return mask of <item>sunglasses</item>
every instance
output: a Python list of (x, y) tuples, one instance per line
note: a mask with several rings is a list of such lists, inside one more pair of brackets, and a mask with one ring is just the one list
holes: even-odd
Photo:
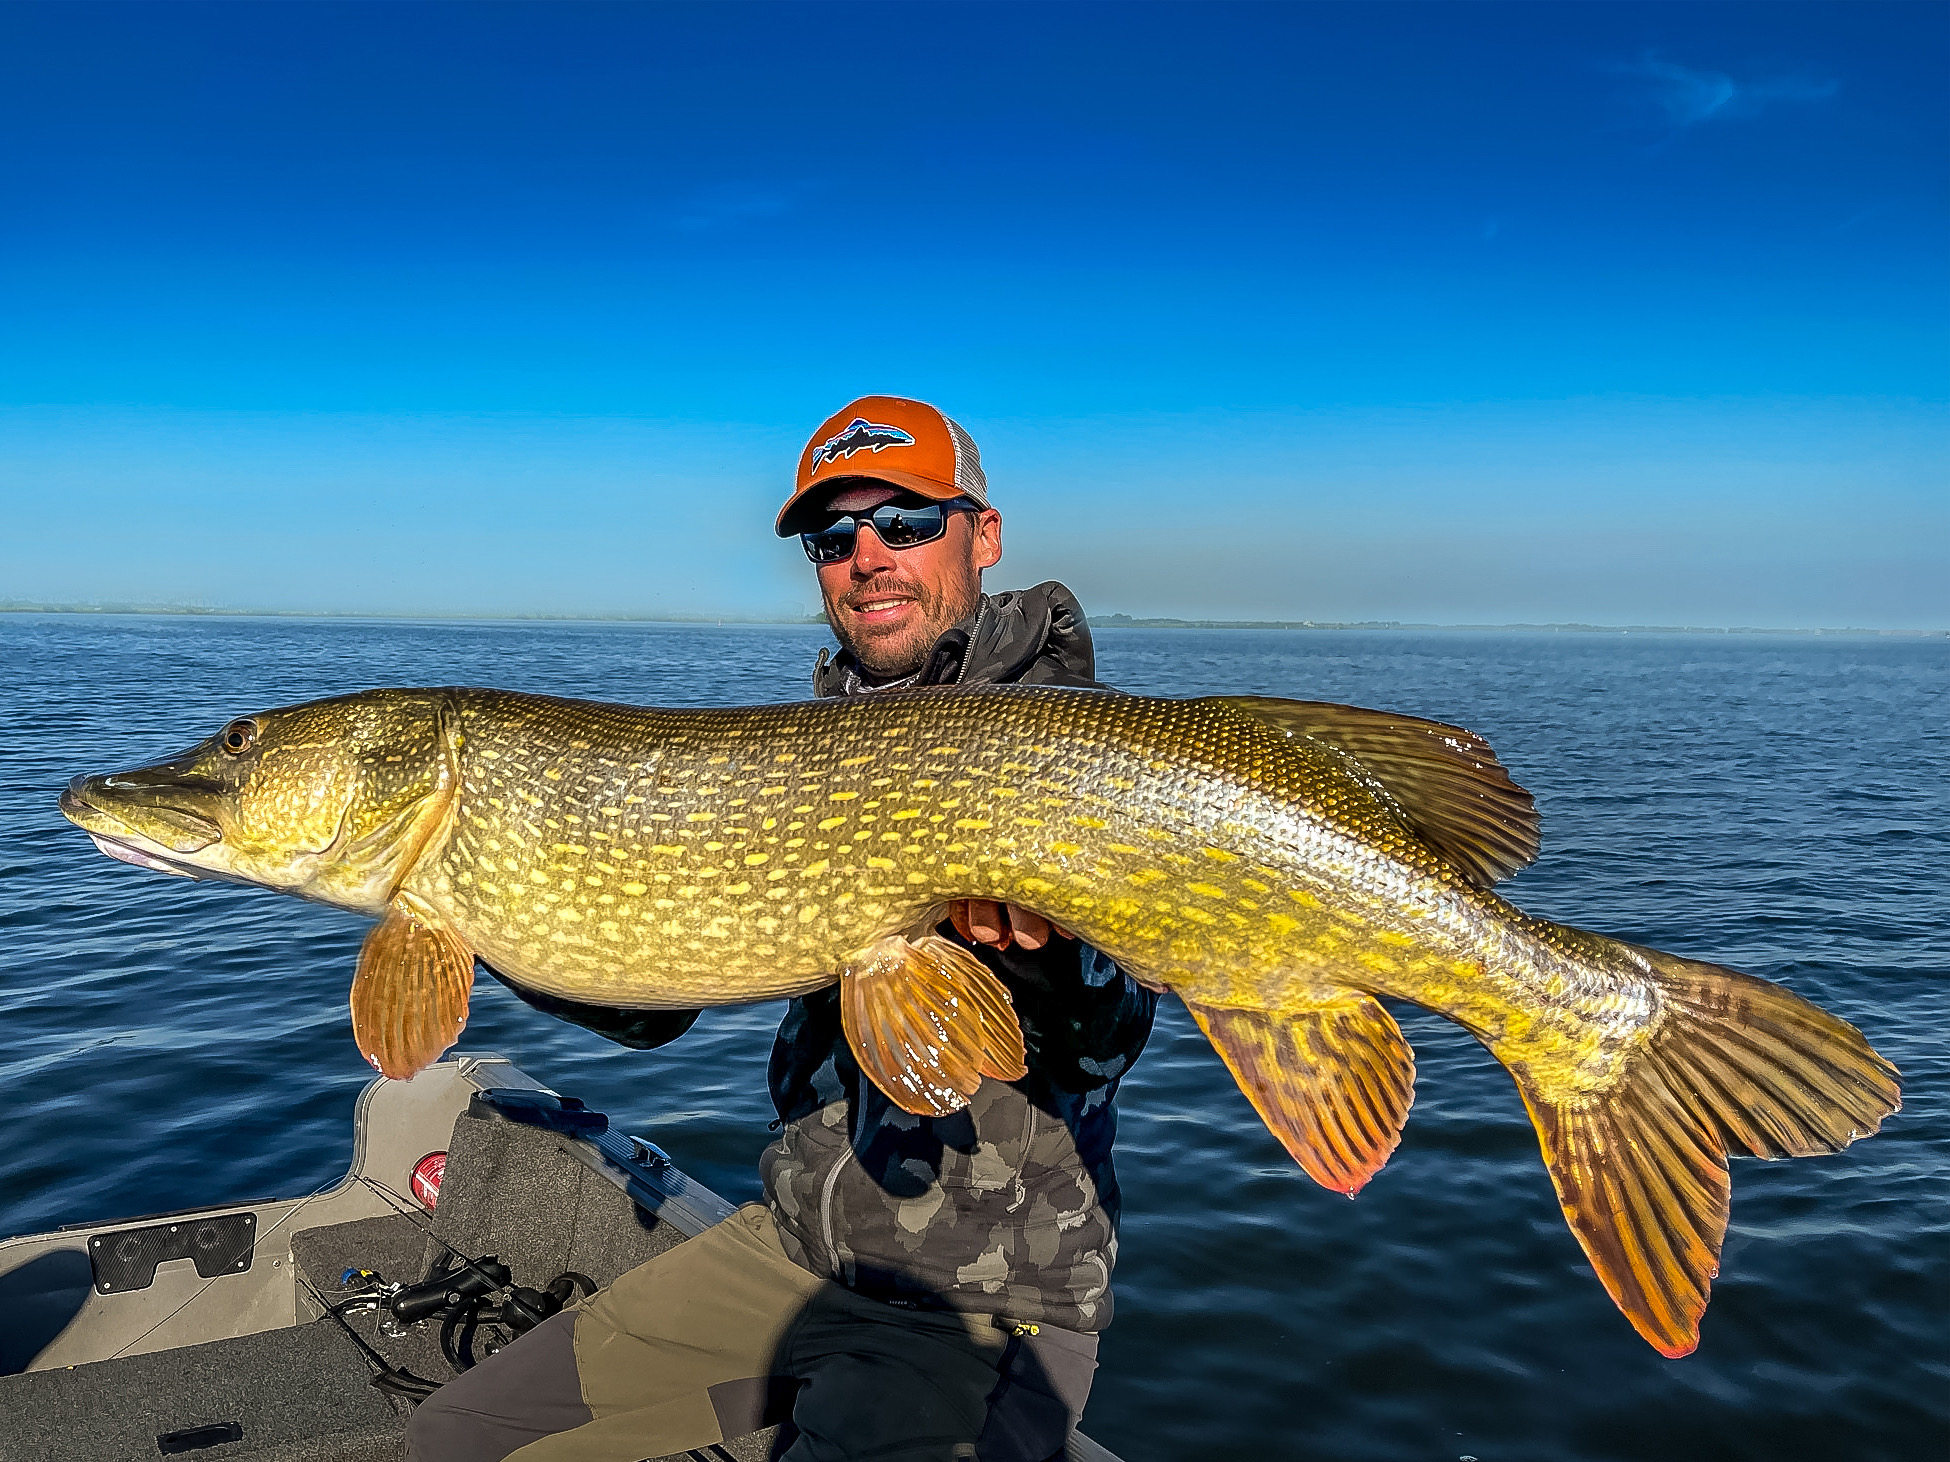
[(816, 565), (835, 564), (849, 559), (855, 552), (860, 524), (869, 524), (883, 544), (897, 551), (933, 541), (943, 536), (950, 513), (961, 510), (976, 511), (976, 505), (966, 497), (912, 507), (889, 503), (862, 512), (837, 514), (831, 524), (799, 535), (807, 557)]

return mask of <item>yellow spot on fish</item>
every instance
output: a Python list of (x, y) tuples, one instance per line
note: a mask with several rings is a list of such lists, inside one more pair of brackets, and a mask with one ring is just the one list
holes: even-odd
[(849, 819), (844, 816), (833, 816), (820, 821), (817, 825), (820, 830), (827, 831), (845, 824)]
[(958, 820), (954, 826), (959, 829), (976, 830), (983, 830), (991, 828), (991, 823), (984, 819), (967, 818)]
[(829, 794), (828, 800), (844, 801), (856, 799), (860, 794), (856, 791), (842, 791)]
[(868, 868), (891, 869), (896, 865), (891, 859), (873, 856), (869, 856), (866, 861)]
[(1185, 885), (1188, 891), (1206, 897), (1220, 898), (1225, 896), (1225, 891), (1215, 885), (1204, 883), (1192, 883)]
[(647, 885), (633, 881), (621, 884), (621, 892), (632, 897), (640, 896), (647, 892)]
[(770, 855), (762, 853), (747, 854), (744, 860), (745, 866), (752, 867), (761, 865), (769, 861)]

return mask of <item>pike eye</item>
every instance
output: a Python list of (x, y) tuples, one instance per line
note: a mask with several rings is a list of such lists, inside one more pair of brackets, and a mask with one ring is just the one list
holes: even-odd
[(240, 754), (254, 746), (257, 734), (257, 727), (254, 721), (247, 719), (239, 719), (229, 724), (220, 736), (221, 744), (226, 751), (233, 754)]

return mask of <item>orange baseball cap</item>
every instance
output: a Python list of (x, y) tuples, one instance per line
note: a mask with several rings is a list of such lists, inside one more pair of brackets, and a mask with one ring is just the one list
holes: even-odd
[(987, 487), (977, 447), (966, 431), (939, 409), (922, 401), (892, 396), (868, 396), (857, 399), (827, 419), (808, 441), (799, 461), (794, 491), (778, 515), (775, 532), (783, 538), (801, 530), (792, 522), (796, 511), (810, 496), (822, 498), (827, 487), (845, 479), (883, 481), (935, 502), (964, 497), (987, 509)]

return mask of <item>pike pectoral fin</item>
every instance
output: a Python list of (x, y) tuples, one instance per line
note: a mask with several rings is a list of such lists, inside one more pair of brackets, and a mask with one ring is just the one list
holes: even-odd
[(1648, 1038), (1613, 1084), (1597, 1091), (1564, 1091), (1539, 1071), (1512, 1064), (1568, 1222), (1606, 1290), (1640, 1335), (1668, 1358), (1695, 1350), (1728, 1216), (1728, 1153), (1771, 1158), (1832, 1153), (1873, 1132), (1900, 1103), (1897, 1076), (1854, 1027), (1774, 984), (1726, 968), (1625, 945), (1651, 966), (1663, 1006)]
[(1006, 987), (980, 961), (950, 940), (931, 934), (912, 941), (900, 936), (885, 937), (854, 956), (841, 978), (842, 1023), (854, 1055), (870, 1079), (900, 1108), (917, 1115), (946, 1116), (965, 1107), (984, 1076), (1013, 1081), (1026, 1073), (1024, 1042)]
[(1383, 1166), (1395, 1148), (1413, 1096), (1414, 1058), (1394, 1019), (1374, 998), (1354, 991), (1302, 1013), (1186, 1004), (1263, 1120), (1308, 1175), (1323, 1186), (1351, 1197)]
[(454, 1043), (466, 1022), (473, 975), (473, 954), (464, 941), (429, 912), (397, 902), (364, 940), (350, 999), (355, 1041), (366, 1060), (385, 1077), (404, 1080), (431, 1064)]

